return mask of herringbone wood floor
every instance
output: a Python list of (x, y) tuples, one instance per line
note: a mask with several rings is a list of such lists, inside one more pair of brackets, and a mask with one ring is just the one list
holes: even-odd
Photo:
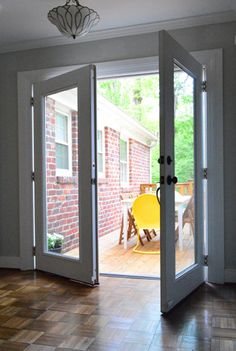
[(196, 350), (231, 351), (236, 350), (236, 285), (215, 286), (209, 284), (202, 286), (167, 316), (162, 318), (159, 311), (159, 282), (155, 281), (109, 278), (102, 277), (100, 286), (93, 288), (86, 287), (56, 276), (40, 272), (22, 272), (10, 270), (0, 270), (0, 351), (16, 350), (39, 351), (70, 351), (75, 350), (98, 351), (157, 351), (161, 350), (172, 351)]

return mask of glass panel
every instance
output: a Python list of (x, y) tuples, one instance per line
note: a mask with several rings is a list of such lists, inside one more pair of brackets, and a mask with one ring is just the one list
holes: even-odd
[(102, 131), (97, 131), (97, 149), (98, 153), (102, 153), (103, 151), (103, 140)]
[(69, 169), (69, 160), (68, 147), (69, 146), (56, 143), (56, 168), (61, 169)]
[[(45, 119), (45, 132), (46, 138), (45, 142), (46, 168), (46, 222), (45, 251), (51, 254), (55, 254), (63, 256), (69, 256), (75, 258), (79, 258), (79, 241), (80, 237), (79, 214), (79, 174), (78, 161), (79, 157), (78, 138), (78, 127), (77, 89), (72, 89), (48, 96), (45, 99), (46, 112)], [(58, 176), (57, 172), (57, 168), (64, 169), (69, 169), (69, 162), (71, 162), (72, 168), (72, 173), (68, 176)], [(56, 139), (67, 141), (71, 148), (71, 161), (69, 161), (69, 156), (68, 145), (64, 145), (60, 143), (56, 143)], [(61, 114), (56, 114), (56, 110), (59, 103), (60, 109), (66, 110), (66, 115), (71, 116), (71, 119)], [(71, 133), (67, 132), (71, 129)]]
[(174, 76), (174, 89), (175, 105), (174, 132), (175, 130), (174, 141), (175, 169), (175, 175), (178, 179), (178, 182), (175, 186), (175, 227), (176, 249), (176, 275), (189, 267), (195, 263), (195, 222), (194, 199), (194, 182), (195, 178), (194, 145), (194, 90), (195, 82), (193, 78), (181, 68), (175, 65)]
[(98, 165), (97, 163), (98, 171), (99, 173), (103, 173), (103, 155), (102, 153), (98, 153), (97, 157), (97, 161)]
[(127, 163), (121, 162), (120, 165), (120, 179), (121, 183), (127, 183), (128, 181), (127, 167)]
[(98, 130), (97, 133), (97, 163), (98, 171), (99, 173), (103, 173), (103, 132), (100, 130)]
[(56, 140), (59, 141), (66, 143), (68, 143), (68, 117), (57, 113), (56, 116)]
[(122, 161), (126, 161), (127, 163), (127, 142), (123, 140), (120, 140), (120, 160)]

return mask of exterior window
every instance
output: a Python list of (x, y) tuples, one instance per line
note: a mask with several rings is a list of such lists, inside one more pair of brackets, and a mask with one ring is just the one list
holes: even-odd
[(66, 176), (71, 176), (71, 124), (71, 119), (69, 116), (56, 112), (56, 126), (55, 130), (56, 138), (56, 164), (57, 172), (56, 170), (57, 175)]
[(104, 141), (103, 131), (102, 130), (98, 130), (97, 133), (97, 159), (98, 175), (100, 176), (104, 176)]
[(128, 185), (128, 142), (124, 140), (120, 139), (120, 181), (121, 185)]

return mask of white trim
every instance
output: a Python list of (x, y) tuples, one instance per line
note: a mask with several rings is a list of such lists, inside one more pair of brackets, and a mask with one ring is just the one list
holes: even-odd
[[(100, 133), (101, 131), (102, 139), (102, 172), (99, 172), (98, 170), (98, 178), (101, 179), (105, 179), (106, 170), (105, 166), (106, 168), (105, 160), (106, 156), (105, 149), (105, 128), (103, 127), (99, 127), (98, 125), (97, 130), (97, 135), (99, 131)], [(97, 156), (98, 154), (98, 146), (97, 148)]]
[(33, 169), (32, 158), (32, 121), (31, 116), (32, 110), (29, 99), (32, 93), (31, 88), (32, 83), (30, 81), (23, 73), (18, 73), (18, 118), (19, 116), (18, 125), (18, 137), (19, 181), (19, 223), (20, 245), (20, 258), (21, 256), (20, 265), (16, 268), (20, 268), (23, 270), (30, 270), (34, 269), (34, 261), (32, 253), (32, 249), (34, 245), (34, 212), (33, 189), (31, 174)]
[(159, 65), (158, 62), (158, 56), (153, 56), (139, 59), (141, 58), (115, 61), (100, 63), (97, 64), (97, 77), (100, 81), (100, 79), (106, 79), (118, 77), (122, 77), (134, 75), (148, 74), (157, 73)]
[(0, 267), (3, 268), (20, 269), (20, 268), (22, 269), (20, 265), (21, 260), (20, 257), (7, 256), (3, 257), (4, 256), (0, 257)]
[(30, 40), (3, 45), (0, 49), (0, 53), (12, 52), (31, 49), (46, 47), (75, 44), (92, 41), (122, 37), (142, 34), (153, 33), (165, 29), (165, 30), (170, 30), (213, 24), (229, 22), (236, 20), (236, 15), (235, 11), (231, 10), (207, 15), (195, 16), (151, 23), (117, 28), (90, 32), (85, 36), (76, 40), (71, 39), (60, 36), (31, 40)]
[(224, 281), (227, 283), (236, 283), (236, 269), (225, 269), (224, 272)]
[(196, 59), (206, 66), (207, 84), (207, 156), (208, 178), (208, 183), (207, 187), (208, 191), (208, 254), (209, 258), (208, 277), (208, 281), (221, 284), (224, 283), (224, 165), (223, 114), (223, 49), (216, 49), (207, 51), (193, 53)]

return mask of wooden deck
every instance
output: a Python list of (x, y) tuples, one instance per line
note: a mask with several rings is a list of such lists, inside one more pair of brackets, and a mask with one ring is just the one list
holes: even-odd
[[(146, 254), (134, 253), (133, 249), (136, 244), (136, 237), (134, 237), (128, 241), (128, 248), (125, 250), (123, 244), (118, 245), (119, 231), (116, 231), (104, 236), (99, 239), (99, 269), (100, 273), (110, 273), (131, 275), (150, 276), (160, 276), (160, 254)], [(176, 244), (176, 271), (179, 272), (194, 263), (193, 259), (194, 255), (194, 243), (193, 236), (190, 232), (189, 227), (186, 225), (184, 229), (183, 244), (183, 249), (181, 252), (178, 248), (178, 240)], [(159, 235), (148, 242), (144, 238), (144, 244), (143, 249), (140, 245), (140, 249), (147, 251), (158, 251), (160, 247), (159, 244)], [(78, 248), (66, 253), (67, 255), (74, 256), (78, 256)]]

